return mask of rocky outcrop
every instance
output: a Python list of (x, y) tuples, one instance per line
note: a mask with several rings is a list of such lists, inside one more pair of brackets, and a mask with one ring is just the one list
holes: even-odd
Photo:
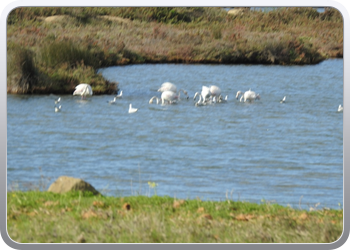
[(101, 194), (90, 184), (81, 179), (71, 177), (67, 176), (61, 176), (53, 183), (51, 185), (48, 190), (49, 192), (60, 193), (60, 194), (65, 193), (71, 191), (84, 191), (82, 192), (88, 191), (92, 192), (95, 196)]

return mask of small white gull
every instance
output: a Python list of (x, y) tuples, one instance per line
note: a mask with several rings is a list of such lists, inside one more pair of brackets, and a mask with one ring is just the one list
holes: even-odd
[(59, 97), (56, 101), (55, 99), (55, 104), (58, 104), (60, 102), (61, 98)]
[(282, 100), (281, 99), (280, 103), (285, 103), (286, 99), (286, 96), (284, 96)]
[(340, 104), (338, 108), (338, 112), (342, 112), (343, 110), (343, 108), (341, 104)]
[(59, 107), (55, 106), (55, 112), (60, 112), (61, 110), (61, 105), (57, 106)]
[(138, 109), (137, 108), (133, 108), (131, 102), (129, 106), (129, 111), (128, 112), (130, 113), (134, 113), (138, 111)]

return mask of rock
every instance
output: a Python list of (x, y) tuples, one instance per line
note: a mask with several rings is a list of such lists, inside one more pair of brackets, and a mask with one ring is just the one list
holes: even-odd
[(93, 186), (81, 179), (65, 176), (61, 176), (53, 183), (51, 185), (48, 190), (49, 192), (60, 193), (60, 194), (65, 193), (71, 191), (89, 191), (96, 195), (100, 194)]

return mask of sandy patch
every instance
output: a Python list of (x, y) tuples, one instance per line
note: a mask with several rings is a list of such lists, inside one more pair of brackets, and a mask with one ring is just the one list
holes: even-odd
[[(64, 19), (70, 17), (67, 15), (53, 15), (55, 16), (44, 17), (40, 17), (38, 18), (46, 22), (53, 22), (62, 21)], [(133, 22), (129, 19), (113, 16), (103, 15), (105, 16), (97, 16), (97, 18), (107, 19), (108, 20), (123, 23), (129, 23)]]
[(41, 18), (46, 22), (52, 22), (59, 21), (64, 20), (62, 19), (69, 17), (66, 15), (54, 15), (56, 16), (52, 16)]
[(99, 18), (103, 18), (108, 20), (113, 21), (125, 23), (129, 23), (133, 22), (129, 19), (118, 17), (113, 16), (109, 16), (105, 15), (106, 16), (99, 16)]

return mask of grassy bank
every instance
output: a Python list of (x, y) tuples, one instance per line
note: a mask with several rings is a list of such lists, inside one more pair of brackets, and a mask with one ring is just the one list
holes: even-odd
[(229, 200), (218, 202), (195, 200), (179, 200), (169, 197), (152, 196), (116, 197), (93, 196), (88, 193), (73, 192), (60, 195), (47, 192), (32, 191), (24, 192), (7, 192), (7, 230), (9, 235), (14, 241), (23, 243), (28, 242), (50, 243), (55, 242), (120, 243), (242, 243), (330, 243), (335, 241), (341, 236), (343, 229), (343, 210), (320, 210), (310, 211), (300, 210), (269, 203), (257, 204)]
[(341, 15), (337, 10), (329, 8), (322, 14), (311, 8), (280, 8), (266, 13), (259, 11), (246, 11), (238, 15), (230, 15), (221, 8), (183, 7), (176, 8), (166, 7), (159, 8), (153, 7), (134, 8), (130, 7), (117, 8), (87, 7), (74, 8), (70, 7), (28, 7), (14, 9), (8, 16), (7, 23), (8, 58), (7, 63), (7, 81), (8, 93), (71, 93), (76, 85), (82, 82), (91, 83), (95, 94), (113, 93), (118, 87), (117, 82), (108, 82), (100, 75), (95, 74), (98, 68), (119, 65), (146, 63), (250, 63), (287, 65), (292, 64), (311, 64), (318, 63), (324, 59), (343, 56), (343, 21)]

